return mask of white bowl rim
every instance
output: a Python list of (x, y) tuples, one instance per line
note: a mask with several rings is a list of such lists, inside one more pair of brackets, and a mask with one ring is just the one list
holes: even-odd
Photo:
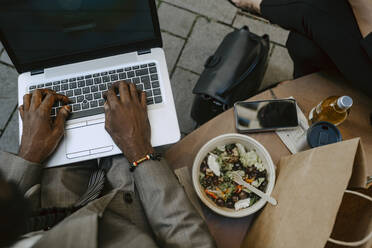
[(216, 137), (212, 139), (202, 146), (195, 158), (193, 163), (192, 174), (193, 187), (197, 194), (200, 200), (209, 208), (216, 213), (226, 217), (237, 218), (245, 217), (250, 215), (260, 210), (267, 202), (261, 198), (260, 200), (256, 202), (253, 206), (240, 210), (233, 212), (228, 212), (214, 204), (212, 204), (204, 197), (206, 197), (202, 191), (201, 193), (199, 178), (200, 168), (200, 164), (197, 164), (197, 161), (200, 160), (201, 155), (207, 147), (221, 139), (228, 138), (233, 138), (242, 139), (247, 141), (258, 147), (262, 153), (264, 153), (268, 163), (266, 167), (269, 167), (270, 173), (268, 180), (268, 184), (266, 192), (267, 194), (271, 195), (273, 189), (275, 184), (275, 167), (271, 157), (269, 153), (263, 145), (253, 138), (246, 135), (239, 134), (235, 133), (228, 133)]

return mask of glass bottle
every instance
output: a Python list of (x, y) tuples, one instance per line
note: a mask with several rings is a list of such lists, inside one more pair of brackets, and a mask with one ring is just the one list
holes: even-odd
[(350, 112), (350, 109), (353, 103), (353, 99), (348, 96), (330, 96), (321, 102), (315, 107), (310, 111), (309, 118), (309, 122), (312, 124), (316, 122), (322, 121), (326, 121), (331, 123), (337, 126), (338, 125), (345, 121), (348, 116)]

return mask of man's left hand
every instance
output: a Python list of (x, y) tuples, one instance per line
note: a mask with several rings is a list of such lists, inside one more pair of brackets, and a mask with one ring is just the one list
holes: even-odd
[[(154, 152), (151, 143), (151, 128), (148, 117), (147, 111), (146, 96), (145, 92), (138, 92), (135, 85), (133, 83), (117, 82), (110, 88), (105, 96), (108, 99), (104, 106), (105, 108), (105, 128), (116, 144), (131, 163), (140, 159), (149, 154)], [(119, 97), (117, 96), (117, 92), (119, 92)]]
[(61, 101), (66, 104), (70, 101), (66, 96), (58, 94), (53, 91), (45, 89), (37, 89), (31, 94), (26, 94), (23, 99), (23, 104), (19, 109), (23, 124), (23, 130), (20, 148), (19, 152), (19, 156), (30, 162), (41, 163), (47, 159), (53, 152), (56, 148), (64, 134), (64, 127), (65, 121), (71, 111), (70, 106), (66, 105), (61, 107), (54, 121), (51, 118), (51, 111), (52, 107), (56, 101)]

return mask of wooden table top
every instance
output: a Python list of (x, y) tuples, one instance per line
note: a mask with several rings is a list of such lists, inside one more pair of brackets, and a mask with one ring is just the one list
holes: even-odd
[[(340, 77), (324, 73), (316, 73), (291, 81), (287, 81), (272, 89), (264, 92), (248, 100), (258, 100), (282, 98), (293, 96), (304, 113), (307, 117), (312, 108), (325, 98), (332, 95), (348, 95), (353, 98), (354, 103), (349, 116), (347, 120), (339, 126), (343, 139), (346, 140), (360, 136), (366, 153), (368, 166), (367, 171), (367, 175), (372, 175), (372, 126), (370, 122), (370, 115), (372, 112), (372, 100), (359, 91), (350, 88)], [(213, 138), (222, 134), (229, 133), (236, 133), (234, 117), (232, 108), (205, 124), (187, 136), (168, 150), (165, 155), (169, 165), (174, 169), (181, 168), (186, 166), (191, 168), (195, 157), (200, 148), (208, 141)], [(216, 240), (218, 247), (224, 247), (228, 248), (239, 247), (248, 229), (253, 217), (249, 217), (233, 219), (220, 216), (205, 207), (203, 207), (207, 223), (212, 234)], [(277, 165), (281, 157), (290, 155), (289, 151), (277, 135), (273, 132), (263, 133), (249, 134), (249, 136), (259, 141), (269, 152), (275, 164)]]

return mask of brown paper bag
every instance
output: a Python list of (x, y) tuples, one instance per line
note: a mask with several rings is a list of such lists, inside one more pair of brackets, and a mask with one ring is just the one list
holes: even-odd
[[(365, 169), (367, 165), (360, 139), (359, 138), (313, 149), (290, 156), (282, 158), (280, 162), (277, 181), (272, 196), (278, 200), (278, 206), (267, 205), (248, 232), (242, 247), (247, 248), (324, 248), (329, 238), (347, 241), (359, 241), (372, 232), (372, 203), (367, 203), (369, 210), (359, 211), (354, 211), (354, 215), (348, 215), (356, 219), (348, 222), (354, 226), (345, 225), (345, 219), (339, 223), (335, 222), (338, 212), (345, 208), (341, 206), (342, 200), (346, 204), (355, 197), (344, 193), (347, 188), (363, 188), (366, 184), (366, 176)], [(372, 239), (359, 247), (372, 248)], [(333, 236), (333, 228), (337, 235)]]

